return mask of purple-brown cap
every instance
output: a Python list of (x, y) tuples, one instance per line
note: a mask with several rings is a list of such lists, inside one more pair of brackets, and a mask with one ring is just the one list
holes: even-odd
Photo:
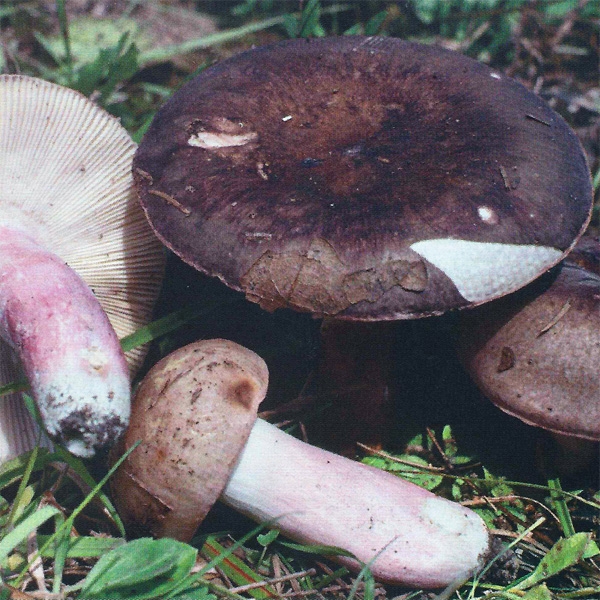
[(206, 70), (182, 88), (159, 110), (134, 159), (134, 175), (142, 205), (159, 238), (185, 261), (224, 282), (267, 309), (287, 307), (323, 316), (363, 320), (414, 318), (486, 302), (522, 287), (563, 258), (585, 227), (591, 211), (591, 185), (584, 155), (574, 132), (541, 99), (510, 78), (458, 53), (390, 38), (348, 37), (287, 41), (247, 51)]

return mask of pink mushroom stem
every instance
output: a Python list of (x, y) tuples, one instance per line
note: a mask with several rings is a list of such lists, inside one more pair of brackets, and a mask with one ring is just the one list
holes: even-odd
[(260, 419), (255, 424), (220, 500), (259, 522), (277, 521), (272, 526), (279, 528), (286, 536), (304, 543), (336, 546), (351, 552), (358, 560), (341, 556), (337, 559), (354, 570), (362, 563), (369, 563), (374, 578), (386, 583), (428, 588), (440, 587), (462, 582), (479, 570), (490, 553), (490, 536), (484, 523), (475, 512), (433, 494), (396, 476), (307, 444)]
[(267, 392), (268, 372), (265, 362), (250, 350), (226, 340), (202, 340), (172, 352), (153, 367), (136, 390), (130, 427), (114, 451), (113, 459), (139, 439), (142, 443), (124, 462), (111, 480), (115, 503), (124, 523), (134, 535), (151, 535), (189, 541), (217, 498), (256, 521), (281, 530), (286, 537), (309, 544), (333, 546), (343, 550), (335, 558), (356, 572), (367, 563), (374, 577), (382, 582), (426, 588), (458, 585), (481, 568), (490, 553), (490, 537), (484, 521), (474, 512), (386, 472), (302, 442), (260, 419), (256, 420), (257, 408)]
[(19, 229), (0, 225), (0, 336), (17, 350), (44, 424), (50, 436), (63, 444), (73, 453), (85, 457), (93, 455), (95, 450), (115, 440), (127, 425), (130, 409), (130, 383), (127, 365), (117, 337), (106, 315), (92, 292), (82, 279), (57, 256), (49, 252)]

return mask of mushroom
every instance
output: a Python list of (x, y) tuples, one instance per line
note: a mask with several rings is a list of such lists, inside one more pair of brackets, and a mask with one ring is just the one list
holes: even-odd
[(119, 515), (136, 533), (171, 537), (188, 542), (217, 498), (255, 520), (280, 529), (286, 536), (304, 543), (336, 546), (355, 556), (339, 555), (335, 559), (357, 572), (367, 562), (375, 578), (386, 583), (433, 588), (463, 581), (480, 569), (490, 551), (490, 535), (479, 515), (391, 474), (306, 444), (261, 419), (256, 420), (257, 408), (266, 393), (268, 377), (266, 364), (253, 352), (228, 340), (202, 340), (179, 349), (157, 363), (141, 382), (134, 398), (130, 425), (123, 439), (113, 450), (113, 458), (140, 439), (142, 444), (127, 457), (110, 482)]
[[(145, 351), (139, 348), (129, 354), (129, 367), (116, 335), (125, 336), (147, 322), (160, 286), (164, 256), (132, 194), (131, 161), (136, 146), (118, 121), (78, 92), (28, 76), (0, 75), (0, 177), (2, 184), (0, 219), (0, 335), (5, 341), (0, 348), (3, 382), (14, 377), (20, 362), (48, 434), (78, 456), (90, 457), (98, 449), (110, 444), (125, 430), (130, 410), (130, 371), (139, 367)], [(2, 402), (4, 428), (31, 430), (31, 423), (16, 395)], [(23, 450), (30, 442), (24, 439), (24, 446), (9, 440), (1, 458), (6, 459)]]
[(458, 53), (391, 38), (346, 36), (281, 42), (243, 52), (208, 69), (186, 84), (158, 112), (134, 157), (134, 177), (144, 211), (160, 240), (191, 266), (222, 281), (266, 309), (289, 308), (324, 318), (322, 385), (353, 387), (357, 408), (347, 407), (353, 391), (332, 390), (340, 412), (351, 415), (338, 429), (361, 428), (360, 440), (371, 443), (389, 412), (387, 347), (393, 337), (384, 323), (370, 329), (368, 324), (430, 316), (484, 303), (522, 287), (561, 260), (584, 230), (592, 209), (591, 185), (583, 151), (572, 129), (538, 97), (504, 75)]
[(550, 431), (563, 445), (563, 454), (568, 447), (579, 451), (566, 454), (569, 459), (556, 462), (559, 468), (567, 462), (571, 471), (590, 463), (588, 459), (597, 456), (597, 443), (600, 439), (600, 381), (598, 374), (600, 355), (600, 276), (567, 260), (553, 271), (516, 293), (461, 315), (458, 339), (459, 356), (477, 386), (499, 408), (529, 424)]

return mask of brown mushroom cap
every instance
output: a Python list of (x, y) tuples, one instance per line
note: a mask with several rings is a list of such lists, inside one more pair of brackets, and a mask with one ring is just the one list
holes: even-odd
[(123, 463), (111, 481), (117, 507), (126, 525), (131, 525), (140, 533), (189, 541), (200, 524), (225, 487), (240, 453), (244, 447), (257, 416), (258, 406), (265, 396), (268, 384), (268, 370), (263, 360), (250, 350), (226, 340), (203, 340), (179, 349), (157, 363), (144, 378), (134, 397), (129, 427), (112, 454), (115, 459), (138, 440), (143, 442)]
[(459, 350), (462, 360), (475, 382), (490, 400), (506, 412), (532, 425), (570, 436), (600, 441), (600, 379), (597, 374), (600, 360), (600, 276), (566, 261), (549, 286), (546, 277), (515, 294), (462, 314)]
[(520, 288), (559, 261), (585, 228), (591, 209), (591, 187), (584, 155), (575, 134), (542, 100), (517, 83), (471, 59), (450, 51), (389, 38), (342, 37), (288, 41), (247, 51), (208, 69), (182, 88), (159, 111), (134, 158), (134, 176), (144, 210), (163, 243), (196, 268), (219, 278), (266, 308), (288, 307), (321, 315), (364, 320), (412, 318), (481, 303)]

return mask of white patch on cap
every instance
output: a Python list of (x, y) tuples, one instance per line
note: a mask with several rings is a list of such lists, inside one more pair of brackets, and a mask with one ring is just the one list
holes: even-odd
[(494, 224), (498, 223), (498, 219), (497, 215), (493, 209), (487, 206), (480, 206), (477, 210), (479, 218), (484, 222), (490, 224)]
[(495, 72), (491, 72), (493, 73), (490, 73), (490, 76), (495, 79), (501, 79), (501, 75)]
[(253, 141), (259, 136), (254, 132), (250, 132), (242, 134), (230, 134), (221, 132), (215, 133), (216, 132), (201, 131), (191, 136), (188, 140), (188, 145), (205, 149), (216, 149), (241, 146)]
[(543, 246), (477, 242), (464, 240), (448, 239), (434, 239), (417, 242), (411, 245), (412, 249), (439, 269), (450, 278), (462, 296), (469, 302), (483, 302), (517, 289), (532, 280), (546, 269), (558, 262), (563, 252), (555, 248)]

